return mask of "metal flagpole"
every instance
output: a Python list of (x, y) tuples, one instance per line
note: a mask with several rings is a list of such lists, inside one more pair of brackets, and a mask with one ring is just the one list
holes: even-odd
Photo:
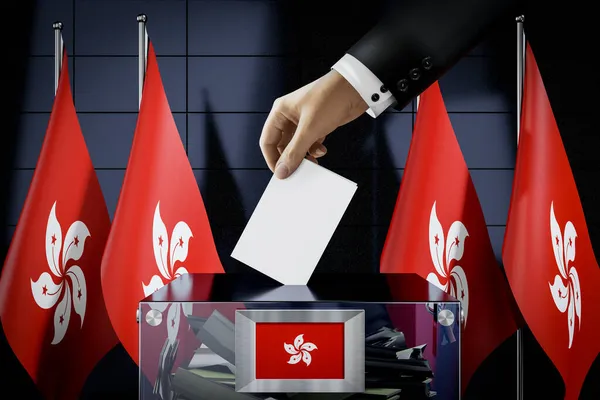
[(138, 51), (138, 68), (139, 90), (139, 106), (141, 103), (142, 95), (147, 63), (147, 48), (148, 44), (146, 26), (147, 20), (147, 16), (144, 14), (140, 14), (137, 16), (138, 28), (138, 42), (139, 46)]
[(64, 45), (62, 37), (62, 32), (63, 24), (60, 22), (54, 22), (52, 26), (54, 30), (55, 48), (55, 55), (54, 53), (55, 61), (55, 96), (57, 91), (59, 82), (60, 75), (62, 67)]
[(517, 26), (517, 144), (518, 140), (520, 131), (520, 123), (522, 104), (522, 99), (524, 75), (525, 44), (524, 23), (524, 16), (522, 15), (516, 18)]
[[(524, 15), (516, 17), (517, 27), (517, 147), (519, 140), (522, 104), (522, 99), (524, 76), (525, 50), (524, 19)], [(516, 365), (517, 381), (517, 400), (523, 400), (523, 334), (522, 329), (518, 329), (516, 339), (516, 353), (517, 361)]]
[[(147, 56), (147, 42), (148, 44), (146, 28), (147, 16), (144, 14), (140, 14), (137, 16), (138, 28), (138, 83), (139, 87), (138, 98), (138, 108), (141, 104), (142, 94), (146, 70)], [(136, 311), (136, 319), (137, 323), (140, 323), (141, 316), (140, 315), (140, 311), (139, 307)]]

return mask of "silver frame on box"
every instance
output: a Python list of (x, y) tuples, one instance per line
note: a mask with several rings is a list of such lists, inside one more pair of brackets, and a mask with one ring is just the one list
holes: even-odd
[[(365, 391), (365, 314), (364, 310), (350, 310), (346, 309), (324, 310), (311, 309), (307, 310), (237, 310), (235, 316), (235, 353), (236, 375), (235, 387), (237, 392), (260, 393), (286, 392), (301, 393), (335, 392), (342, 393), (359, 393)], [(255, 357), (256, 337), (256, 323), (344, 323), (344, 379), (256, 379), (256, 361)]]

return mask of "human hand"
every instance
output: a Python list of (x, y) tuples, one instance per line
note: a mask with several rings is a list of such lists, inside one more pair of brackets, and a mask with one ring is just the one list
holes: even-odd
[(279, 179), (285, 179), (295, 171), (305, 157), (315, 162), (317, 158), (324, 156), (328, 150), (322, 143), (326, 136), (339, 127), (352, 121), (364, 113), (368, 107), (357, 91), (334, 69), (330, 72), (313, 82), (299, 89), (276, 100), (262, 130), (260, 141), (261, 151), (269, 167)]

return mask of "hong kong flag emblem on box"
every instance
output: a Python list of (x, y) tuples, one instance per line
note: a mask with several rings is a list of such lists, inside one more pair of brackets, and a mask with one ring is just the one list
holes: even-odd
[(365, 331), (363, 310), (269, 310), (237, 310), (235, 319), (236, 341), (235, 351), (236, 359), (236, 390), (242, 392), (364, 392), (364, 345)]
[(344, 379), (344, 323), (276, 323), (256, 323), (256, 379)]

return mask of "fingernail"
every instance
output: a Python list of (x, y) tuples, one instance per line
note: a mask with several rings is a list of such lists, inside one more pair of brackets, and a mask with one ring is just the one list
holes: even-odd
[(279, 179), (283, 179), (287, 178), (289, 174), (289, 170), (287, 166), (283, 163), (279, 163), (276, 167), (275, 172), (275, 176)]
[(325, 155), (326, 153), (326, 151), (321, 148), (317, 148), (314, 153), (315, 153), (316, 158), (317, 157), (321, 157)]
[(326, 154), (327, 152), (327, 147), (322, 144), (319, 143), (319, 144), (315, 150), (315, 153), (317, 157), (320, 157)]

